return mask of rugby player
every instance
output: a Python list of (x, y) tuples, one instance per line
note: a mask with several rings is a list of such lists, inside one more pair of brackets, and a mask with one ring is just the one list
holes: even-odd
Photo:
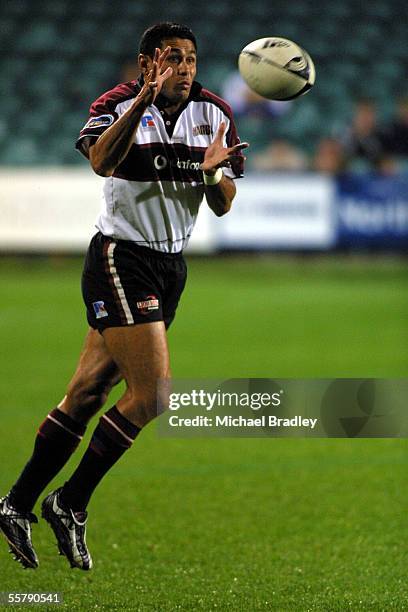
[(76, 146), (89, 160), (94, 171), (105, 178), (102, 210), (97, 223), (98, 231), (90, 243), (83, 270), (82, 289), (90, 328), (75, 372), (63, 399), (39, 427), (32, 456), (8, 494), (0, 500), (0, 527), (15, 557), (25, 567), (38, 567), (38, 559), (31, 540), (31, 523), (38, 522), (32, 510), (40, 494), (66, 463), (83, 437), (87, 423), (103, 406), (112, 387), (122, 379), (126, 382), (126, 391), (116, 404), (101, 417), (83, 457), (70, 479), (60, 488), (50, 493), (42, 503), (42, 514), (54, 531), (60, 553), (66, 556), (71, 566), (87, 570), (93, 565), (86, 541), (87, 505), (94, 490), (103, 477), (131, 445), (143, 427), (156, 416), (156, 380), (171, 377), (166, 332), (172, 321), (186, 281), (186, 268), (182, 253), (192, 232), (203, 196), (218, 217), (228, 212), (236, 192), (234, 178), (242, 177), (245, 143), (240, 143), (228, 105), (195, 81), (197, 62), (197, 44), (193, 32), (181, 24), (161, 23), (146, 30), (140, 41), (139, 64), (142, 76), (136, 81), (121, 84), (99, 97), (91, 106), (89, 119), (80, 133)]

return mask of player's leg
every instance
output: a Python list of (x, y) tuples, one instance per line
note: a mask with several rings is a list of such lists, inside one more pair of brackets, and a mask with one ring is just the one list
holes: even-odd
[(8, 495), (0, 500), (0, 529), (6, 537), (17, 559), (28, 567), (37, 567), (38, 560), (31, 543), (31, 522), (36, 522), (36, 518), (31, 511), (38, 497), (45, 487), (67, 462), (79, 443), (89, 419), (101, 408), (112, 386), (120, 380), (120, 374), (107, 349), (102, 336), (94, 330), (89, 330), (76, 371), (68, 387), (67, 394), (59, 406), (50, 413), (40, 426), (35, 442), (32, 456)]
[(53, 528), (60, 548), (74, 566), (90, 570), (92, 561), (85, 542), (86, 507), (92, 493), (103, 477), (130, 446), (142, 427), (156, 415), (156, 385), (158, 377), (169, 377), (169, 362), (166, 329), (174, 317), (178, 302), (185, 285), (186, 267), (181, 253), (172, 254), (155, 251), (128, 241), (116, 241), (99, 233), (92, 239), (85, 263), (82, 286), (88, 321), (92, 327), (100, 329), (109, 353), (127, 384), (126, 392), (118, 403), (102, 416), (79, 466), (65, 485), (52, 493), (44, 501), (42, 507), (43, 515)]
[(105, 344), (104, 338), (100, 332), (91, 328), (88, 333), (85, 342), (76, 370), (68, 386), (66, 395), (58, 406), (59, 410), (77, 422), (86, 423), (96, 414), (105, 403), (108, 395), (113, 386), (120, 382), (122, 377)]
[(157, 383), (159, 379), (170, 379), (170, 364), (166, 329), (164, 321), (159, 321), (151, 323), (129, 327), (115, 328), (109, 328), (103, 333), (107, 348), (117, 364), (127, 386), (125, 393), (116, 404), (118, 411), (127, 419), (140, 429), (149, 423), (157, 414)]
[(107, 348), (117, 364), (127, 384), (126, 392), (116, 405), (100, 418), (89, 445), (77, 469), (61, 489), (50, 494), (43, 502), (43, 515), (53, 528), (61, 551), (67, 556), (72, 565), (84, 569), (90, 569), (92, 562), (85, 540), (86, 507), (93, 492), (104, 476), (131, 445), (139, 432), (157, 413), (157, 382), (159, 378), (168, 378), (170, 374), (168, 347), (164, 321), (158, 321), (149, 323), (106, 329), (103, 334)]

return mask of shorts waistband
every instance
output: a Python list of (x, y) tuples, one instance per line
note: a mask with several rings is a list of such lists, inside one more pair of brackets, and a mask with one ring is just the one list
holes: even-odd
[(175, 253), (166, 252), (157, 250), (151, 248), (137, 243), (133, 241), (118, 239), (108, 236), (103, 235), (100, 231), (95, 235), (104, 240), (109, 240), (118, 244), (122, 245), (131, 250), (138, 253), (161, 260), (172, 259), (172, 260), (179, 259), (183, 259), (183, 250)]

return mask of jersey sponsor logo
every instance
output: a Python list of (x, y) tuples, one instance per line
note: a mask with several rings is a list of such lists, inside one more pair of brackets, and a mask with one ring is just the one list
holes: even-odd
[(155, 124), (152, 115), (144, 115), (143, 117), (142, 115), (141, 122), (142, 128), (146, 130), (155, 128)]
[(157, 170), (162, 170), (168, 166), (168, 161), (166, 157), (162, 155), (156, 155), (154, 159), (154, 165)]
[(113, 115), (107, 114), (95, 117), (91, 117), (85, 125), (83, 129), (97, 128), (104, 127), (108, 127), (113, 123), (114, 119)]
[(204, 124), (202, 125), (194, 126), (193, 129), (193, 136), (208, 135), (212, 135), (213, 133), (212, 127), (208, 124)]
[(149, 296), (147, 296), (146, 300), (140, 301), (137, 302), (136, 305), (141, 314), (147, 314), (152, 311), (160, 309), (159, 308), (159, 301), (154, 294)]
[(92, 304), (97, 319), (98, 319), (109, 316), (108, 315), (108, 311), (107, 313), (104, 303), (104, 301), (98, 301), (93, 303)]
[(173, 162), (173, 163), (177, 168), (185, 170), (199, 170), (200, 168), (200, 162), (195, 162), (190, 159), (184, 160), (180, 160), (178, 157), (178, 159)]
[(168, 160), (165, 156), (161, 155), (157, 155), (154, 159), (154, 165), (157, 170), (161, 170), (165, 169), (169, 165), (180, 169), (187, 170), (200, 170), (200, 162), (196, 162), (190, 159), (182, 160), (179, 157), (175, 160)]

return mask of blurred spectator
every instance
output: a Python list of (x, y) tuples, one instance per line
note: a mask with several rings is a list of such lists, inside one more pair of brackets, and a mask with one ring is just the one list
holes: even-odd
[(397, 162), (392, 156), (385, 155), (379, 159), (376, 165), (375, 171), (379, 174), (383, 176), (391, 177), (397, 175), (401, 170)]
[(408, 97), (407, 97), (400, 100), (398, 106), (397, 116), (389, 125), (385, 127), (383, 137), (384, 147), (386, 152), (391, 155), (402, 156), (408, 156)]
[(259, 153), (253, 156), (252, 161), (252, 168), (257, 171), (302, 171), (307, 169), (307, 159), (304, 153), (286, 141), (282, 140), (277, 140)]
[(335, 175), (343, 171), (345, 163), (343, 148), (341, 142), (333, 138), (323, 138), (318, 144), (312, 163), (312, 169), (317, 172), (325, 174)]
[(140, 70), (137, 57), (135, 58), (130, 58), (125, 61), (122, 66), (120, 76), (120, 83), (126, 83), (135, 80), (140, 76)]
[(356, 158), (367, 160), (374, 168), (383, 156), (383, 141), (378, 123), (376, 104), (371, 99), (361, 99), (356, 103), (355, 112), (351, 125), (346, 131), (341, 140), (346, 161), (349, 162)]
[(269, 117), (278, 117), (287, 112), (292, 103), (287, 101), (280, 101), (268, 100), (260, 96), (254, 92), (248, 87), (238, 71), (234, 71), (224, 80), (223, 88), (221, 95), (230, 105), (236, 117), (249, 115), (262, 118)]

